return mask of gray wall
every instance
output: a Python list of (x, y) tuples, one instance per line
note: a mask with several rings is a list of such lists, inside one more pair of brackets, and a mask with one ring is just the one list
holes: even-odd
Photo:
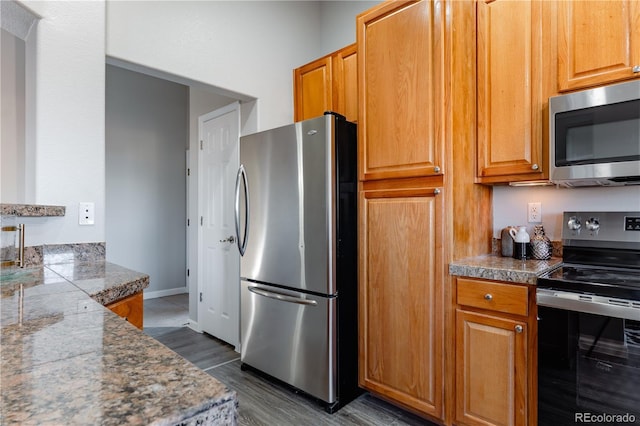
[(106, 226), (107, 260), (150, 275), (150, 286), (144, 293), (160, 292), (156, 296), (172, 294), (186, 290), (186, 149), (188, 145), (189, 95), (188, 87), (112, 66), (107, 66), (106, 83)]
[(366, 1), (360, 0), (352, 1), (320, 1), (320, 22), (321, 32), (320, 37), (322, 53), (316, 57), (322, 56), (340, 49), (356, 41), (356, 16), (360, 13), (380, 3), (380, 1)]
[(0, 167), (1, 173), (0, 202), (7, 203), (23, 203), (25, 199), (25, 123), (25, 42), (4, 30), (0, 30), (0, 74), (1, 78), (0, 85), (1, 100), (0, 153), (1, 163)]

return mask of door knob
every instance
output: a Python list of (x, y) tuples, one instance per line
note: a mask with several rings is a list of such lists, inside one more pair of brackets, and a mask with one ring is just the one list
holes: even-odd
[(232, 235), (225, 239), (221, 239), (220, 242), (225, 242), (234, 243), (235, 241), (235, 237)]

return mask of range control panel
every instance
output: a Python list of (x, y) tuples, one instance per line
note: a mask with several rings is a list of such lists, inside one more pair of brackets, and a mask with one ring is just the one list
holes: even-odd
[(640, 212), (564, 212), (563, 217), (564, 225), (562, 235), (564, 246), (584, 246), (622, 248), (634, 248), (636, 245), (640, 246)]
[(640, 231), (640, 216), (627, 216), (629, 217), (625, 217), (625, 230), (628, 231)]

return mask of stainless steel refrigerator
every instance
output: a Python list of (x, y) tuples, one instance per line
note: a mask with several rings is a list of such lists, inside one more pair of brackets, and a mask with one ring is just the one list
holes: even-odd
[(357, 372), (357, 126), (332, 112), (321, 117), (242, 137), (240, 141), (240, 165), (236, 186), (236, 237), (241, 256), (241, 360), (243, 368), (251, 368), (294, 387), (319, 400), (328, 412), (333, 412), (358, 395)]

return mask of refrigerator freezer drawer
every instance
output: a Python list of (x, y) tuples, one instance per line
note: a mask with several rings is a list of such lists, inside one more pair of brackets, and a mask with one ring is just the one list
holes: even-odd
[(243, 281), (241, 287), (241, 361), (246, 364), (285, 382), (327, 403), (334, 403), (337, 399), (335, 321), (336, 298), (326, 298)]

